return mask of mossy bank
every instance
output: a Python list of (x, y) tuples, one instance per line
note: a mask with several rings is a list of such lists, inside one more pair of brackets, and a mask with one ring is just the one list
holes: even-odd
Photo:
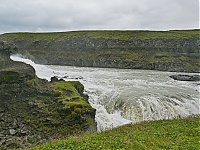
[(14, 47), (13, 53), (20, 53), (31, 59), (37, 63), (45, 64), (66, 65), (78, 66), (99, 67), (129, 68), (134, 69), (149, 69), (167, 71), (190, 72), (199, 72), (200, 65), (200, 61), (199, 47), (200, 43), (199, 36), (200, 30), (196, 29), (197, 30), (183, 30), (161, 31), (77, 31), (71, 32), (49, 33), (14, 33), (4, 34), (0, 36), (0, 39), (6, 43), (8, 43)]
[(9, 149), (29, 147), (30, 146), (45, 142), (51, 139), (67, 137), (70, 135), (78, 134), (84, 132), (96, 132), (95, 113), (95, 109), (92, 108), (88, 102), (88, 96), (83, 94), (84, 88), (80, 82), (76, 81), (66, 82), (62, 80), (53, 82), (50, 82), (37, 78), (35, 74), (35, 70), (29, 65), (18, 62), (13, 62), (9, 57), (13, 47), (2, 42), (0, 42), (1, 46), (0, 47), (0, 149)]

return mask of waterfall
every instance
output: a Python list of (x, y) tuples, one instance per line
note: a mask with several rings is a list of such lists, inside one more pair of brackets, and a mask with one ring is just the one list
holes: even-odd
[(24, 62), (34, 67), (36, 71), (36, 75), (40, 78), (49, 80), (53, 76), (57, 76), (58, 78), (62, 78), (67, 81), (72, 80), (78, 80), (85, 86), (85, 92), (89, 97), (89, 101), (92, 107), (96, 109), (96, 120), (99, 132), (100, 131), (129, 123), (134, 123), (147, 120), (169, 119), (180, 116), (183, 117), (195, 114), (199, 114), (199, 98), (200, 87), (199, 89), (200, 82), (196, 82), (176, 81), (170, 78), (169, 76), (177, 73), (147, 70), (122, 69), (104, 68), (77, 67), (71, 66), (66, 66), (44, 65), (36, 64), (30, 60), (26, 59), (19, 55), (11, 55), (11, 60)]

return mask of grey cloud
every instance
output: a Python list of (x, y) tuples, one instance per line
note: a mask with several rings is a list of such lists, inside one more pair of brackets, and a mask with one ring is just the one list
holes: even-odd
[(10, 1), (0, 0), (0, 33), (9, 32), (28, 31), (32, 32), (39, 31), (65, 31), (69, 30), (98, 29), (138, 29), (161, 30), (176, 29), (199, 28), (199, 0), (147, 0), (100, 0), (62, 0), (8, 0)]

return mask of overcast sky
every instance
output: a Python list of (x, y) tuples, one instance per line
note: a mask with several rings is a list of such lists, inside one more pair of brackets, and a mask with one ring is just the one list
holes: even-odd
[(199, 28), (199, 0), (0, 0), (0, 33), (11, 32), (36, 32), (59, 31), (84, 30), (114, 29), (131, 30), (139, 29), (152, 30), (186, 29)]

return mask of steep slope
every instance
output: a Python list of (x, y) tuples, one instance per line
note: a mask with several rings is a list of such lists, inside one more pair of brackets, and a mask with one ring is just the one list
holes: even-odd
[(29, 65), (23, 64), (25, 63), (14, 62), (9, 58), (12, 47), (0, 41), (0, 149), (5, 149), (22, 148), (26, 146), (34, 145), (40, 143), (48, 141), (46, 140), (62, 137), (66, 137), (72, 134), (75, 134), (86, 131), (92, 132), (96, 131), (96, 126), (94, 118), (95, 116), (95, 110), (89, 105), (87, 96), (83, 94), (84, 86), (79, 82), (70, 82), (60, 81), (50, 82), (37, 78), (35, 74), (35, 70)]
[(69, 65), (78, 66), (101, 67), (129, 68), (136, 69), (148, 69), (168, 71), (195, 72), (199, 72), (200, 62), (199, 46), (200, 42), (199, 37), (199, 30), (182, 30), (178, 31), (174, 30), (174, 31), (123, 31), (79, 31), (55, 33), (13, 33), (1, 35), (0, 39), (6, 43), (10, 43), (15, 47), (15, 51), (12, 53), (20, 53), (33, 60), (38, 63), (47, 64)]

